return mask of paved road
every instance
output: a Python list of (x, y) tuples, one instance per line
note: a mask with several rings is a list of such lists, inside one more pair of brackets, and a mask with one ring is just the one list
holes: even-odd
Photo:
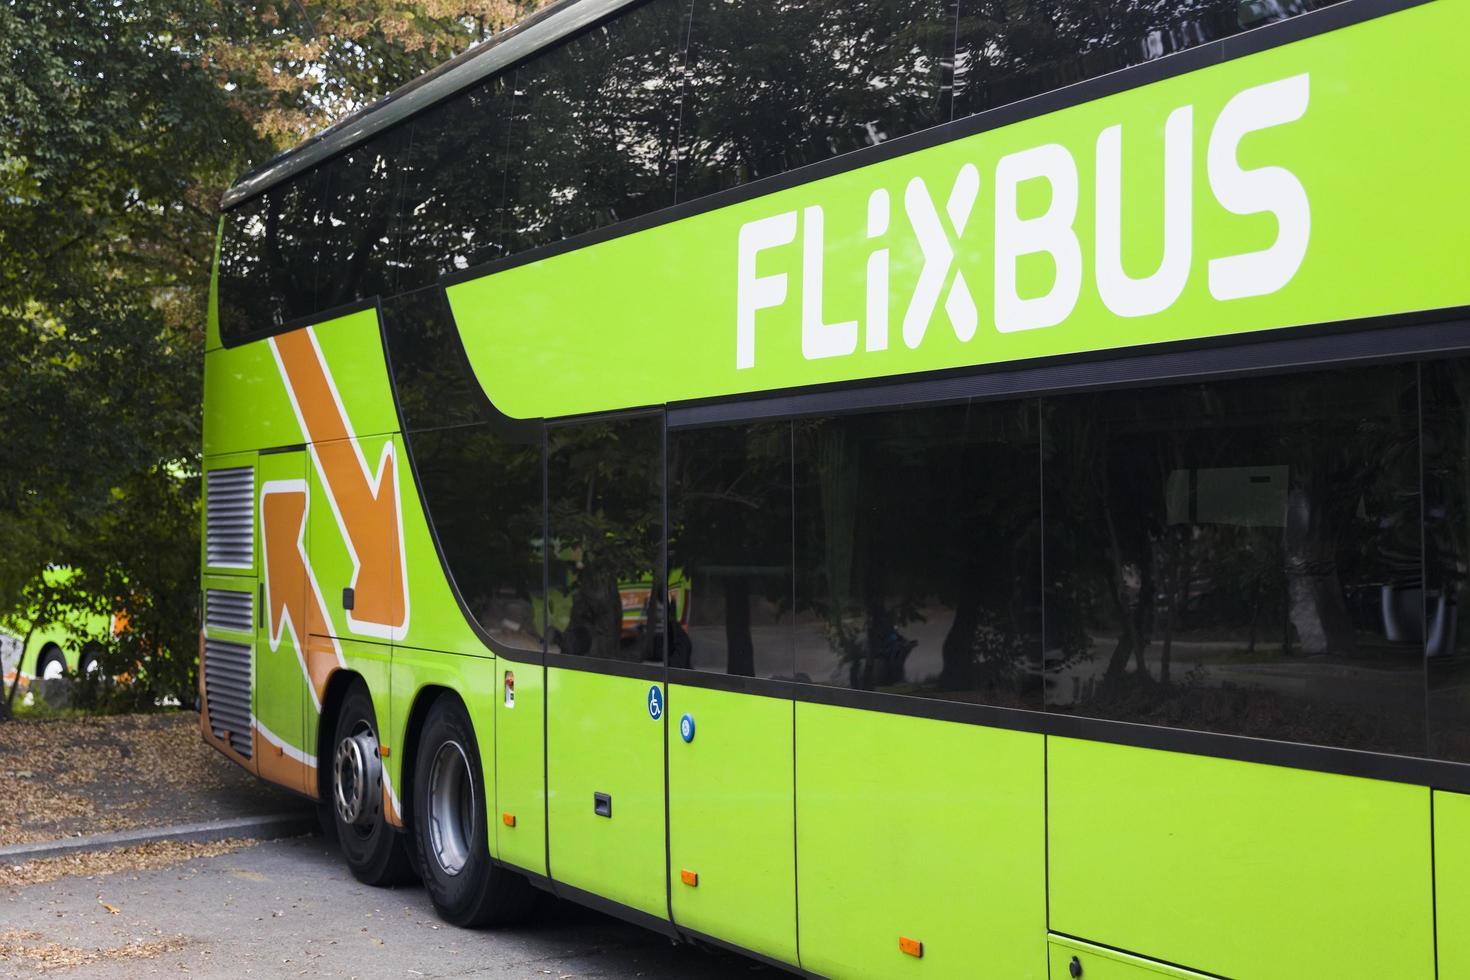
[[(84, 951), (124, 949), (131, 942), (174, 940), (178, 948), (142, 958), (104, 957), (58, 974), (67, 978), (125, 978), (156, 975), (223, 978), (320, 976), (374, 978), (464, 977), (592, 980), (596, 978), (774, 978), (782, 975), (740, 957), (695, 947), (673, 945), (665, 938), (586, 910), (555, 902), (538, 925), (499, 931), (464, 931), (439, 923), (421, 887), (382, 891), (357, 884), (343, 867), (333, 846), (316, 837), (260, 844), (216, 858), (202, 859), (159, 871), (118, 874), (102, 878), (70, 878), (0, 894), (0, 931), (31, 930), (50, 942)], [(0, 959), (0, 975), (34, 976), (34, 965)]]

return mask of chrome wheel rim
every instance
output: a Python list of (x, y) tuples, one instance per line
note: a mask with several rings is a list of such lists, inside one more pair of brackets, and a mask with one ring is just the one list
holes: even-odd
[(467, 756), (460, 743), (449, 741), (441, 744), (435, 754), (430, 773), (428, 809), (428, 826), (431, 849), (440, 868), (447, 875), (454, 876), (461, 872), (469, 860), (475, 801), (474, 786)]
[(333, 773), (334, 804), (339, 818), (343, 824), (370, 831), (381, 805), (382, 777), (377, 740), (371, 729), (361, 723), (355, 731), (340, 740), (334, 754)]
[(60, 660), (52, 659), (45, 664), (42, 675), (42, 680), (56, 680), (65, 677), (65, 666)]

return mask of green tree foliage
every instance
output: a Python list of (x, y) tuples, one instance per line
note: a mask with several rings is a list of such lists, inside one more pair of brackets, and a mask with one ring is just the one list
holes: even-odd
[[(192, 704), (197, 656), (200, 413), (203, 335), (221, 193), (235, 177), (338, 116), (354, 110), (512, 22), (527, 6), (508, 2), (355, 0), (230, 3), (220, 0), (0, 0), (0, 404), (0, 627), (21, 636), (40, 626), (87, 612), (125, 612), (129, 628), (106, 642), (106, 674), (131, 681), (97, 693), (105, 702), (150, 705), (167, 695)], [(54, 565), (77, 570), (38, 598), (43, 569)]]

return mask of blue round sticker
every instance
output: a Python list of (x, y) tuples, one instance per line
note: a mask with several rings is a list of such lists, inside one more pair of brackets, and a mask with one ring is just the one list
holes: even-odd
[(691, 715), (686, 713), (682, 716), (679, 728), (682, 739), (687, 743), (692, 742), (695, 734), (695, 722)]
[(663, 714), (663, 694), (660, 686), (655, 685), (650, 687), (647, 698), (647, 708), (650, 718), (654, 720), (659, 720)]

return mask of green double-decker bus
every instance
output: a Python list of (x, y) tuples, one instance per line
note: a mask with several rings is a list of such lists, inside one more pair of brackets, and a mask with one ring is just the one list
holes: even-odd
[(1459, 632), (1458, 601), (1470, 570), (1470, 88), (1467, 0), (1076, 0), (566, 0), (246, 175), (226, 195), (206, 353), (203, 737), (248, 770), (319, 801), (354, 874), (372, 884), (419, 874), (442, 917), (463, 926), (515, 921), (549, 891), (683, 939), (729, 946), (796, 972), (825, 976), (1418, 978), (1470, 976), (1470, 632)]

